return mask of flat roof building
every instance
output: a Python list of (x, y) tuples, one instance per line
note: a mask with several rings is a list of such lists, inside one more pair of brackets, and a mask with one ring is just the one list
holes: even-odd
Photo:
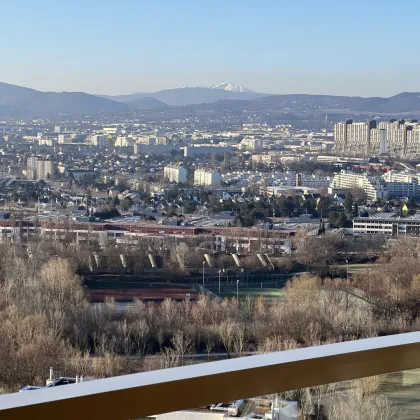
[(397, 236), (401, 235), (406, 236), (420, 236), (420, 214), (418, 213), (411, 216), (401, 217), (395, 212), (388, 213), (379, 213), (366, 217), (358, 217), (353, 220), (353, 235), (376, 235)]
[(221, 177), (219, 172), (209, 170), (199, 169), (194, 171), (194, 184), (196, 185), (209, 186), (219, 186), (221, 182)]
[(170, 182), (182, 183), (187, 181), (187, 171), (184, 167), (173, 165), (169, 165), (165, 167), (164, 168), (164, 178), (168, 180)]

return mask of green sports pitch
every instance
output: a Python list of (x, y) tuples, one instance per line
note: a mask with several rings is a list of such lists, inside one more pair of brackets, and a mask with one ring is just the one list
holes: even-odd
[(255, 298), (260, 297), (272, 299), (279, 298), (283, 296), (284, 292), (282, 288), (241, 288), (240, 286), (237, 291), (235, 284), (230, 285), (222, 285), (219, 293), (218, 287), (210, 287), (207, 289), (217, 296), (224, 298), (235, 298), (238, 294), (239, 299), (245, 299), (248, 297)]

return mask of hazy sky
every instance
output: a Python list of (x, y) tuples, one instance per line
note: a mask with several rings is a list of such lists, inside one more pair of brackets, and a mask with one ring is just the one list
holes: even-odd
[(157, 90), (180, 86), (203, 86), (229, 81), (260, 92), (279, 93), (316, 93), (370, 96), (387, 96), (403, 91), (420, 91), (420, 60), (418, 34), (420, 11), (418, 0), (286, 0), (211, 0), (62, 0), (0, 0), (1, 21), (0, 30), (0, 81), (46, 90), (86, 91), (91, 93), (118, 94)]

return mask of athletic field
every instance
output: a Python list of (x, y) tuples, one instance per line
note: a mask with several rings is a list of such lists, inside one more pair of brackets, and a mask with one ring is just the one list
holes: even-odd
[(255, 298), (258, 297), (268, 298), (271, 299), (276, 298), (280, 298), (284, 295), (283, 288), (273, 287), (255, 287), (251, 288), (247, 287), (243, 287), (239, 284), (238, 291), (235, 284), (227, 285), (221, 285), (220, 292), (219, 291), (218, 286), (214, 286), (206, 288), (217, 296), (224, 298), (232, 298), (238, 296), (240, 300), (249, 297)]

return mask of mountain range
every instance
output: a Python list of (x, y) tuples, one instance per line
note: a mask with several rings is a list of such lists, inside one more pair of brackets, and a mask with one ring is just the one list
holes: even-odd
[(316, 113), (328, 111), (355, 112), (400, 114), (420, 112), (420, 93), (413, 93), (405, 92), (388, 98), (376, 97), (364, 98), (360, 97), (298, 94), (278, 95), (270, 95), (253, 92), (248, 89), (228, 83), (224, 83), (209, 87), (186, 87), (162, 90), (154, 93), (136, 93), (129, 95), (110, 96), (89, 94), (82, 92), (44, 92), (19, 86), (4, 83), (0, 83), (0, 116), (9, 115), (39, 116), (59, 114), (81, 114), (88, 115), (103, 112), (125, 113), (135, 109), (162, 110), (166, 108), (184, 106), (206, 106), (216, 111), (221, 110), (225, 111), (234, 110), (240, 112), (246, 111), (271, 113), (282, 112), (295, 112)]

